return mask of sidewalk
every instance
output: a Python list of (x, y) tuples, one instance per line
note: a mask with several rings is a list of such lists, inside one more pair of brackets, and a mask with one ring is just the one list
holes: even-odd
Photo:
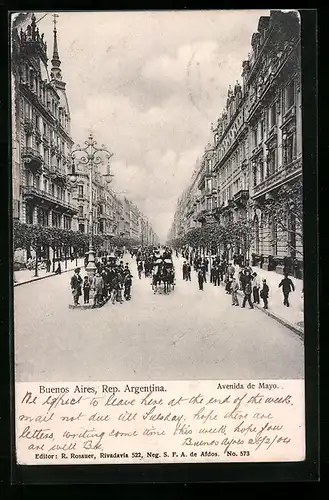
[[(268, 298), (269, 309), (263, 311), (271, 316), (275, 316), (279, 321), (289, 323), (297, 329), (299, 333), (304, 333), (304, 316), (302, 300), (303, 281), (292, 277), (290, 277), (295, 287), (295, 291), (290, 293), (289, 298), (290, 307), (283, 306), (283, 295), (282, 290), (279, 286), (280, 281), (285, 277), (273, 271), (267, 271), (255, 266), (251, 268), (256, 272), (261, 281), (265, 278), (269, 288), (269, 300)], [(236, 270), (235, 276), (237, 277), (240, 269), (239, 266), (234, 266)], [(260, 298), (261, 309), (263, 305), (262, 301)]]
[[(14, 287), (18, 286), (35, 281), (51, 277), (56, 275), (52, 272), (48, 272), (45, 270), (38, 270), (38, 275), (36, 278), (34, 275), (35, 271), (33, 270), (23, 269), (25, 270), (15, 271), (14, 274)], [(84, 260), (85, 259), (81, 258), (77, 260), (78, 265), (76, 267), (76, 261), (68, 261), (66, 270), (65, 268), (65, 262), (61, 262), (62, 273), (72, 271), (77, 267), (84, 268)]]
[[(265, 271), (256, 266), (252, 267), (254, 272), (256, 272), (260, 279), (266, 279), (269, 289), (269, 301), (268, 299), (269, 308), (266, 310), (263, 309), (263, 303), (260, 298), (260, 305), (255, 305), (255, 307), (260, 309), (263, 313), (268, 315), (296, 333), (297, 334), (302, 337), (304, 336), (304, 317), (303, 306), (301, 296), (303, 288), (303, 283), (301, 279), (291, 278), (296, 290), (290, 294), (289, 299), (290, 307), (283, 306), (283, 296), (282, 289), (277, 287), (284, 276), (279, 274), (274, 271)], [(180, 255), (178, 259), (179, 264), (176, 269), (176, 275), (182, 272), (181, 270), (184, 259)], [(235, 276), (237, 279), (240, 268), (237, 264), (235, 267)], [(207, 281), (210, 282), (210, 273), (208, 272), (207, 277)], [(237, 293), (242, 297), (242, 293), (241, 291)]]

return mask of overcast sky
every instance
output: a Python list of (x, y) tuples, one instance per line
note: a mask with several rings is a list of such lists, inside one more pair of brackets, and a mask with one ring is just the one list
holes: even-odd
[[(57, 31), (63, 78), (66, 82), (71, 114), (72, 138), (76, 143), (83, 142), (91, 130), (99, 144), (105, 143), (114, 154), (112, 161), (114, 178), (112, 188), (133, 200), (149, 219), (160, 239), (165, 242), (172, 221), (178, 197), (187, 186), (196, 163), (210, 137), (210, 126), (219, 116), (225, 104), (229, 84), (234, 85), (237, 79), (241, 80), (241, 65), (250, 50), (250, 41), (261, 15), (269, 15), (269, 11), (250, 10), (246, 11), (153, 12), (59, 12)], [(52, 56), (52, 12), (38, 22), (48, 44), (48, 58)], [(37, 12), (37, 19), (45, 15)]]

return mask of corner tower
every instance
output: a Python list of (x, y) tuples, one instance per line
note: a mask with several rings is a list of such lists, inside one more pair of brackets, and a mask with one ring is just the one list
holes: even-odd
[(57, 34), (57, 27), (56, 29), (58, 14), (53, 14), (53, 19), (54, 17), (53, 23), (54, 27), (53, 30), (53, 54), (51, 62), (52, 66), (51, 71), (51, 81), (54, 83), (55, 87), (64, 90), (66, 85), (62, 80), (61, 65), (61, 61), (59, 57), (58, 45)]

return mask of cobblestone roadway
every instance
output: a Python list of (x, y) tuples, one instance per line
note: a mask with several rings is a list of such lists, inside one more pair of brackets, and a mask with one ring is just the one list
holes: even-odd
[[(72, 301), (69, 285), (71, 272), (14, 288), (15, 315), (16, 363), (17, 381), (159, 380), (196, 379), (258, 379), (303, 378), (303, 343), (296, 335), (260, 311), (239, 308), (231, 306), (231, 299), (222, 289), (207, 283), (203, 292), (199, 291), (194, 273), (191, 284), (181, 281), (181, 270), (177, 269), (177, 288), (169, 296), (153, 294), (149, 280), (134, 278), (131, 301), (122, 305), (107, 303), (103, 308), (92, 310), (68, 310), (68, 303)], [(136, 275), (135, 262), (126, 257), (124, 261), (130, 261), (132, 272)]]

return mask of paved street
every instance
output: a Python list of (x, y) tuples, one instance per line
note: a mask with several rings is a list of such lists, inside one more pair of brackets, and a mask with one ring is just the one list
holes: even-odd
[(103, 308), (91, 310), (68, 309), (72, 299), (69, 283), (71, 272), (14, 288), (16, 356), (16, 381), (160, 380), (199, 379), (278, 379), (303, 377), (303, 343), (294, 333), (258, 310), (243, 309), (231, 306), (231, 297), (225, 294), (224, 288), (206, 283), (203, 292), (199, 291), (194, 271), (191, 283), (183, 282), (177, 260), (177, 288), (169, 295), (153, 295), (149, 279), (139, 280), (136, 276), (136, 263), (126, 256), (134, 276), (131, 301), (121, 305), (108, 302)]

